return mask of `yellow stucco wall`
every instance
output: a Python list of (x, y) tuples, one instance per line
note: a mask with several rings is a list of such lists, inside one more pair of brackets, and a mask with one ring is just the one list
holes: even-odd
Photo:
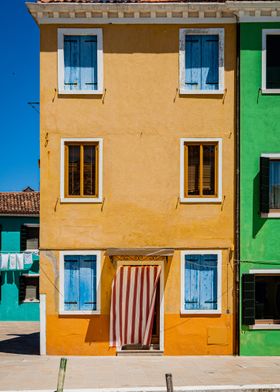
[[(164, 326), (165, 354), (229, 354), (233, 352), (234, 341), (233, 336), (233, 253), (229, 251), (234, 247), (234, 172), (235, 116), (235, 25), (218, 26), (225, 28), (225, 82), (226, 94), (222, 96), (179, 96), (178, 91), (179, 57), (179, 28), (192, 26), (160, 25), (110, 25), (89, 27), (103, 27), (104, 81), (105, 92), (103, 96), (77, 96), (63, 97), (57, 95), (57, 26), (41, 26), (41, 250), (41, 292), (47, 294), (47, 354), (77, 354), (110, 355), (116, 352), (108, 347), (108, 331), (111, 281), (116, 270), (108, 258), (102, 257), (101, 295), (101, 316), (58, 316), (59, 278), (58, 250), (77, 249), (91, 249), (104, 250), (109, 247), (148, 247), (159, 246), (176, 248), (176, 252), (166, 265), (164, 298), (165, 306)], [(60, 141), (61, 137), (101, 137), (104, 143), (103, 180), (104, 204), (60, 204)], [(181, 137), (221, 137), (223, 141), (223, 202), (216, 204), (183, 204), (179, 203), (180, 141)], [(180, 249), (223, 249), (222, 315), (202, 316), (180, 316)]]

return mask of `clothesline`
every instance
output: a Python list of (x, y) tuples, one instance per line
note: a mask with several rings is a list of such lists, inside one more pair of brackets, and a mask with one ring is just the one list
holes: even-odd
[(13, 252), (9, 253), (1, 253), (0, 256), (0, 270), (3, 271), (20, 270), (24, 270), (26, 265), (31, 265), (33, 262), (33, 254), (36, 252)]

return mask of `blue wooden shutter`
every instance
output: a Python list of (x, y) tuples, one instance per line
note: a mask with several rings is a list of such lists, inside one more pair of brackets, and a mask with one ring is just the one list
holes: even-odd
[(200, 255), (186, 255), (185, 258), (185, 297), (184, 310), (194, 310), (199, 309), (199, 304), (200, 300), (199, 295), (199, 278), (200, 262)]
[(201, 37), (202, 39), (202, 73), (201, 90), (215, 90), (219, 89), (219, 35), (205, 35)]
[(64, 259), (64, 310), (79, 310), (79, 282), (80, 260), (80, 256), (65, 256)]
[(81, 256), (80, 267), (80, 279), (79, 286), (80, 298), (80, 302), (79, 306), (80, 310), (96, 310), (96, 256)]
[(97, 36), (81, 36), (81, 66), (81, 90), (97, 90), (98, 86), (97, 85)]
[(185, 72), (186, 70), (185, 78), (185, 82), (187, 90), (200, 90), (201, 88), (202, 69), (201, 68), (201, 55), (202, 35), (186, 35), (185, 54)]
[(80, 36), (64, 36), (64, 90), (81, 90), (80, 62)]
[(207, 255), (201, 255), (200, 278), (200, 310), (217, 310), (217, 255), (205, 254)]

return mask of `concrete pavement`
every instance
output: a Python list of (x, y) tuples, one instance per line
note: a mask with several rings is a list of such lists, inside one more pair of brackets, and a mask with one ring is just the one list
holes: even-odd
[[(111, 392), (116, 392), (123, 387), (125, 392), (142, 391), (151, 392), (161, 392), (165, 390), (165, 373), (172, 373), (175, 389), (182, 392), (199, 389), (204, 390), (222, 390), (233, 391), (241, 385), (243, 391), (265, 388), (265, 384), (279, 384), (274, 386), (275, 390), (280, 391), (280, 357), (224, 357), (220, 356), (202, 357), (193, 357), (189, 356), (181, 357), (143, 357), (129, 356), (125, 357), (68, 357), (65, 385), (65, 389), (79, 389), (83, 388), (100, 390), (104, 388), (112, 388)], [(29, 349), (32, 354), (38, 345), (38, 324), (34, 323), (5, 323), (0, 323), (0, 375), (0, 391), (45, 390), (54, 391), (56, 388), (60, 357), (50, 356), (26, 355)], [(254, 384), (249, 389), (245, 384)]]

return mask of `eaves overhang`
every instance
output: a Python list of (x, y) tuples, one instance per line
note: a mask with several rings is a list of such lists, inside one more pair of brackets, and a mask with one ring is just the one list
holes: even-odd
[(209, 2), (140, 2), (127, 3), (116, 2), (100, 2), (85, 3), (30, 3), (26, 3), (30, 13), (38, 24), (133, 24), (176, 24), (215, 23), (256, 22), (276, 21), (280, 21), (280, 1), (241, 1)]

